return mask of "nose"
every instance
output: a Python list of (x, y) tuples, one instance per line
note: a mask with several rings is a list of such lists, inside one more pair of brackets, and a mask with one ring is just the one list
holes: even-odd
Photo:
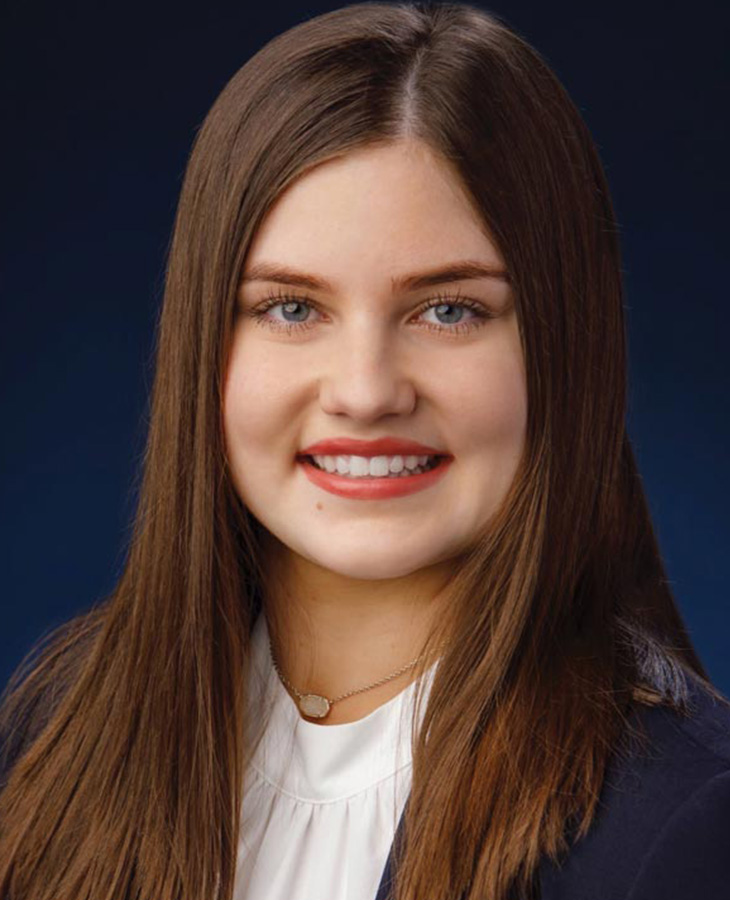
[(412, 412), (416, 404), (417, 394), (413, 379), (407, 372), (402, 348), (396, 347), (394, 339), (383, 322), (359, 319), (342, 332), (323, 366), (320, 384), (320, 403), (324, 412), (333, 415), (346, 415), (354, 420), (373, 421), (387, 415), (406, 415)]

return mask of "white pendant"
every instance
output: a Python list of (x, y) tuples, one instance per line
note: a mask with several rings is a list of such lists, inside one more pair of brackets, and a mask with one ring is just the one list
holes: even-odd
[(324, 718), (330, 712), (330, 702), (324, 697), (314, 694), (308, 694), (302, 696), (299, 700), (299, 707), (303, 714), (312, 718)]

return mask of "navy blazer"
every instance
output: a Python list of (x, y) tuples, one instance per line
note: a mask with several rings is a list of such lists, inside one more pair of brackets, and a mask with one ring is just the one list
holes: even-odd
[[(573, 846), (558, 866), (545, 857), (538, 870), (541, 900), (730, 900), (730, 708), (715, 700), (693, 675), (687, 680), (693, 713), (688, 719), (665, 706), (638, 706), (632, 716), (639, 716), (651, 742), (644, 751), (637, 747), (631, 753), (615, 754), (607, 768), (597, 814), (586, 836)], [(389, 900), (394, 868), (393, 850), (396, 842), (404, 839), (402, 817), (374, 900)]]

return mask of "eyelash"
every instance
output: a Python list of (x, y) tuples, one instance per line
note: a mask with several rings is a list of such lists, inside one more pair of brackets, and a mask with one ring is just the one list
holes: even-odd
[[(467, 308), (476, 313), (476, 317), (467, 323), (457, 323), (452, 327), (430, 323), (424, 323), (427, 328), (436, 332), (459, 333), (473, 330), (482, 326), (495, 317), (483, 304), (465, 297), (457, 290), (455, 295), (438, 293), (427, 301), (419, 310), (418, 314), (424, 313), (427, 309), (442, 305), (453, 305)], [(306, 304), (317, 310), (317, 304), (309, 298), (291, 295), (279, 290), (276, 294), (269, 294), (259, 306), (249, 312), (256, 324), (271, 328), (276, 331), (292, 332), (309, 329), (314, 326), (311, 322), (283, 323), (265, 316), (268, 310), (277, 305), (289, 303), (297, 303)]]

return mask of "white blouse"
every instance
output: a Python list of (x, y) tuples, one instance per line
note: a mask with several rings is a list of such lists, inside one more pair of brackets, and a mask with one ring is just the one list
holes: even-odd
[[(411, 719), (416, 680), (364, 718), (350, 723), (323, 725), (304, 719), (272, 666), (265, 615), (261, 612), (254, 626), (250, 712), (261, 719), (261, 709), (271, 704), (271, 714), (248, 767), (244, 787), (242, 826), (237, 859), (235, 900), (374, 900), (399, 820), (411, 787)], [(424, 687), (417, 724), (420, 728), (438, 660), (424, 674)]]

